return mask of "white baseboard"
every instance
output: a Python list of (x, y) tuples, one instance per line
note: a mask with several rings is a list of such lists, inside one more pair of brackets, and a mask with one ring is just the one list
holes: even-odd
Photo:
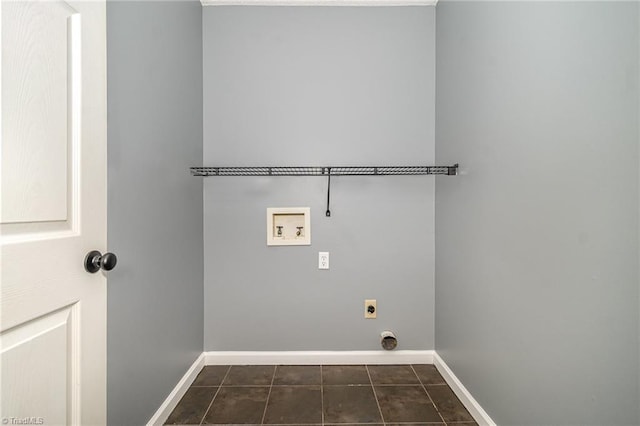
[(170, 393), (156, 412), (147, 423), (147, 426), (163, 425), (169, 416), (186, 392), (204, 366), (205, 364), (205, 355), (203, 352), (194, 362), (172, 391)]
[(434, 350), (414, 350), (382, 351), (262, 351), (221, 351), (205, 352), (205, 365), (320, 365), (379, 364), (433, 364)]
[(496, 424), (470, 393), (438, 354), (435, 351), (433, 357), (434, 364), (447, 383), (478, 424), (482, 426), (496, 426)]

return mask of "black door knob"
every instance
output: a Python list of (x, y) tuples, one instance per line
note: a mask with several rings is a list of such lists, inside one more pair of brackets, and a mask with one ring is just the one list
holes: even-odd
[(106, 253), (103, 255), (98, 251), (90, 251), (86, 256), (84, 262), (84, 266), (86, 271), (90, 273), (94, 273), (101, 269), (108, 271), (112, 270), (116, 266), (117, 262), (117, 258), (115, 254), (111, 253)]

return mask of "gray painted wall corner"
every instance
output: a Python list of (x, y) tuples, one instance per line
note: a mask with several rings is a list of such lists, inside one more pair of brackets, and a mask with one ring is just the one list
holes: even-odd
[[(639, 37), (637, 39), (637, 53), (638, 63), (637, 67), (638, 71), (638, 79), (640, 82), (640, 5), (637, 9), (637, 17)], [(637, 125), (636, 129), (637, 135), (638, 146), (640, 146), (640, 94), (637, 100), (637, 106), (636, 106), (638, 115), (637, 120)], [(637, 389), (638, 399), (638, 424), (640, 424), (640, 373), (638, 375), (638, 385)], [(638, 281), (638, 306), (640, 306), (640, 279)], [(639, 308), (638, 317), (639, 324), (638, 328), (640, 331), (640, 310)], [(640, 356), (638, 358), (638, 371), (640, 372)], [(640, 242), (640, 225), (638, 229), (639, 234), (638, 239)], [(640, 269), (640, 250), (639, 255), (638, 265)], [(640, 187), (640, 166), (639, 168), (639, 189)], [(640, 354), (640, 338), (638, 344), (639, 344), (638, 353)], [(640, 204), (638, 209), (640, 217)], [(638, 276), (640, 277), (640, 270)], [(640, 196), (639, 201), (640, 203)]]
[(638, 3), (624, 2), (539, 3), (535, 2), (442, 2), (437, 6), (437, 132), (436, 157), (438, 162), (460, 161), (463, 174), (457, 178), (436, 181), (436, 349), (497, 424), (638, 424), (638, 309), (638, 103), (639, 91), (638, 44)]
[(108, 247), (119, 256), (119, 265), (108, 276), (108, 310), (107, 421), (113, 425), (141, 425), (148, 421), (203, 349), (202, 181), (189, 175), (188, 167), (202, 163), (202, 45), (201, 6), (199, 2), (148, 2), (108, 1), (107, 6), (108, 93)]

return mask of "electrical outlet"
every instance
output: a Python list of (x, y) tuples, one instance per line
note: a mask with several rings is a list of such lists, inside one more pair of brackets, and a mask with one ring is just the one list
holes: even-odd
[(318, 264), (318, 268), (321, 269), (329, 269), (329, 252), (319, 252)]
[(366, 299), (364, 305), (365, 305), (365, 309), (364, 316), (366, 319), (376, 319), (377, 317), (377, 301), (374, 299)]

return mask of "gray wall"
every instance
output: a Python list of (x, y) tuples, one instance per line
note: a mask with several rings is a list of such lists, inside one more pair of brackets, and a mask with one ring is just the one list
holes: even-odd
[(638, 410), (638, 261), (639, 3), (587, 2), (441, 2), (437, 5), (437, 131), (436, 158), (438, 163), (461, 162), (463, 175), (454, 179), (438, 179), (436, 185), (436, 350), (495, 421), (504, 425), (577, 424), (640, 425)]
[(203, 320), (202, 181), (189, 175), (188, 167), (202, 162), (202, 110), (201, 7), (199, 2), (134, 2), (114, 1), (107, 4), (108, 82), (108, 248), (119, 256), (118, 266), (108, 276), (108, 423), (112, 425), (139, 425), (147, 422), (202, 350)]
[[(326, 181), (321, 178), (207, 178), (204, 183), (205, 249), (205, 350), (379, 350), (378, 333), (387, 327), (397, 332), (400, 349), (433, 349), (434, 307), (434, 177), (417, 177), (345, 177), (332, 180), (332, 218), (325, 218)], [(204, 164), (225, 166), (368, 165), (432, 164), (434, 159), (435, 8), (217, 7), (203, 10), (204, 114)], [(266, 207), (311, 207), (311, 246), (266, 247)], [(378, 299), (378, 320), (364, 320), (364, 298)], [(318, 251), (330, 251), (330, 271), (317, 269)]]

